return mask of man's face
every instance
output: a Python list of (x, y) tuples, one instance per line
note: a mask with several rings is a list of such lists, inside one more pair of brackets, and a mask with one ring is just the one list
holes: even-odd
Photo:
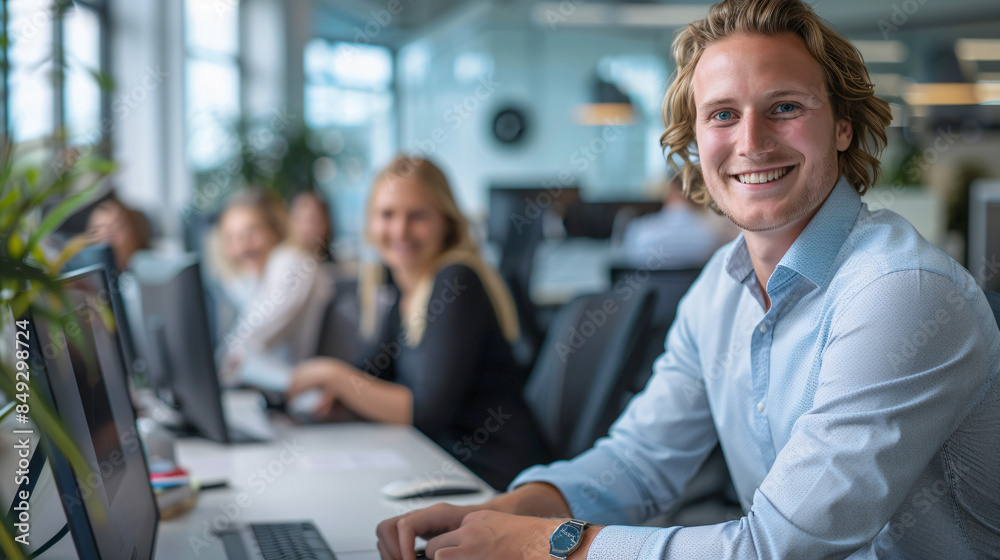
[(838, 177), (837, 152), (848, 149), (852, 135), (851, 124), (845, 120), (835, 121), (820, 65), (811, 55), (802, 39), (795, 35), (759, 36), (736, 34), (721, 40), (706, 48), (695, 69), (692, 84), (696, 109), (696, 138), (701, 167), (708, 191), (723, 212), (739, 227), (748, 231), (771, 231), (808, 219), (827, 197)]

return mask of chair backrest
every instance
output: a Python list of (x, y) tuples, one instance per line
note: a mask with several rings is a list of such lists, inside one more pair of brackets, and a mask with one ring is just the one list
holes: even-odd
[(656, 302), (649, 326), (641, 342), (641, 354), (637, 360), (627, 393), (622, 396), (624, 400), (619, 406), (622, 411), (629, 399), (643, 389), (652, 372), (652, 366), (656, 358), (663, 353), (665, 339), (670, 327), (674, 321), (678, 304), (701, 272), (700, 268), (670, 270), (666, 269), (647, 270), (621, 266), (613, 266), (611, 270), (612, 286), (616, 289), (638, 286), (647, 286), (656, 293)]
[(636, 268), (625, 266), (612, 266), (610, 272), (612, 287), (648, 285), (656, 291), (658, 296), (653, 318), (655, 324), (670, 326), (673, 321), (678, 303), (682, 297), (701, 273), (702, 268), (674, 269), (654, 269)]
[(655, 296), (651, 290), (640, 289), (579, 296), (562, 308), (552, 322), (525, 390), (525, 397), (555, 458), (560, 459), (572, 457), (587, 449), (604, 434), (617, 416), (616, 411), (621, 396), (627, 389), (629, 369), (643, 333), (649, 325)]
[(360, 356), (360, 301), (358, 297), (358, 280), (337, 280), (334, 295), (328, 305), (321, 324), (316, 355), (337, 358), (353, 364)]
[(534, 361), (543, 337), (537, 317), (537, 309), (530, 297), (530, 287), (536, 250), (543, 237), (543, 218), (539, 216), (524, 225), (518, 230), (508, 232), (505, 243), (501, 246), (501, 253), (498, 271), (510, 291), (517, 312), (521, 338), (515, 346), (515, 356), (526, 371)]

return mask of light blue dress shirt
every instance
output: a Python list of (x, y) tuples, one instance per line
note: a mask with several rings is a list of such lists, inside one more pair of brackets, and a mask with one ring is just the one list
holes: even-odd
[[(525, 470), (511, 485), (544, 480), (560, 489), (577, 518), (606, 525), (590, 547), (590, 559), (794, 558), (1000, 558), (1000, 333), (984, 296), (968, 272), (922, 238), (909, 223), (892, 211), (869, 211), (853, 188), (842, 179), (775, 269), (766, 286), (772, 304), (766, 311), (743, 236), (717, 251), (683, 301), (646, 389), (634, 398), (607, 436), (574, 460)], [(721, 444), (746, 516), (712, 526), (659, 528), (618, 526), (637, 524), (669, 508), (718, 440)]]

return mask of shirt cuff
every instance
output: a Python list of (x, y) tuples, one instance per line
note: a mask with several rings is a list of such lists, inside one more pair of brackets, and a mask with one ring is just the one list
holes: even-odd
[[(530, 482), (543, 482), (554, 485), (562, 494), (575, 518), (603, 525), (619, 525), (635, 523), (650, 516), (648, 505), (638, 497), (632, 480), (624, 470), (624, 464), (610, 451), (599, 446), (584, 453), (571, 461), (558, 461), (549, 465), (535, 466), (521, 473), (511, 484), (509, 490)], [(609, 485), (605, 485), (591, 473), (617, 473)]]
[(610, 525), (611, 523), (599, 519), (599, 508), (595, 508), (592, 500), (585, 500), (582, 494), (578, 478), (572, 469), (567, 470), (568, 461), (559, 461), (550, 465), (537, 465), (526, 470), (519, 474), (509, 486), (508, 491), (512, 490), (522, 485), (533, 482), (543, 482), (551, 485), (558, 489), (569, 506), (571, 514), (576, 518)]
[(664, 531), (660, 528), (647, 527), (609, 526), (602, 529), (591, 543), (587, 556), (587, 560), (636, 560), (640, 558), (647, 540), (658, 531)]

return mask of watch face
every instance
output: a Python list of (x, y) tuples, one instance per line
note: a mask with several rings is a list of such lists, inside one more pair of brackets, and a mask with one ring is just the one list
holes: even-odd
[(564, 523), (554, 532), (550, 538), (550, 542), (551, 552), (561, 554), (567, 554), (575, 550), (582, 537), (582, 530), (579, 526)]

